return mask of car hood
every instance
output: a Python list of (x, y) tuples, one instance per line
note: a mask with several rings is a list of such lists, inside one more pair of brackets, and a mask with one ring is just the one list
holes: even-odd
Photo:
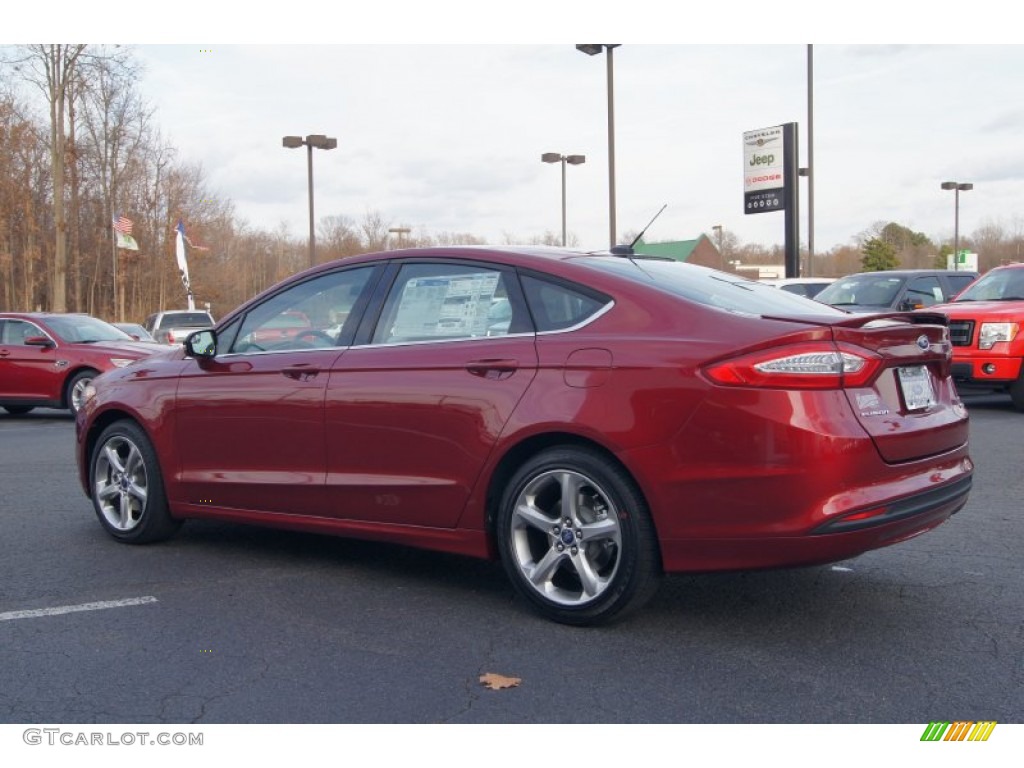
[(1024, 313), (1024, 301), (1016, 300), (1008, 300), (1004, 301), (969, 301), (955, 302), (929, 307), (930, 311), (939, 311), (951, 318), (974, 318), (982, 316), (987, 319), (1004, 319), (1008, 321), (1018, 321)]
[(121, 341), (116, 340), (91, 343), (80, 345), (100, 354), (125, 355), (137, 358), (147, 357), (153, 354), (167, 350), (166, 345), (150, 342), (127, 340)]

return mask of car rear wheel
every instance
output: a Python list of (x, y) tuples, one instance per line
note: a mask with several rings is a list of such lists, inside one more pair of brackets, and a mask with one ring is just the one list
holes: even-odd
[(169, 511), (160, 470), (154, 449), (142, 429), (132, 421), (117, 421), (105, 429), (98, 440), (90, 461), (90, 479), (94, 509), (103, 527), (115, 538), (123, 542), (140, 544), (163, 540), (174, 534), (182, 523), (173, 518)]
[(2, 408), (12, 415), (23, 415), (33, 410), (35, 406), (13, 405), (6, 405)]
[(621, 467), (593, 449), (564, 447), (546, 450), (525, 463), (512, 478), (502, 498), (497, 520), (497, 541), (503, 564), (517, 591), (543, 615), (558, 622), (575, 625), (599, 625), (641, 607), (656, 591), (661, 571), (656, 537), (645, 501), (631, 477)]
[(84, 370), (77, 373), (69, 379), (66, 385), (66, 395), (65, 400), (68, 408), (75, 414), (79, 411), (84, 403), (84, 397), (85, 389), (98, 374), (98, 372), (93, 370)]

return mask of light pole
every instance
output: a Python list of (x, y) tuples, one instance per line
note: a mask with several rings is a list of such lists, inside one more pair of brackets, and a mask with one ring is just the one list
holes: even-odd
[(613, 60), (613, 49), (621, 44), (577, 44), (576, 48), (586, 54), (592, 56), (606, 50), (607, 78), (608, 124), (609, 199), (610, 247), (615, 247), (617, 239), (615, 179), (614, 105)]
[(962, 191), (969, 191), (973, 189), (973, 183), (961, 183), (950, 181), (940, 183), (943, 190), (953, 190), (955, 194), (954, 244), (954, 250), (953, 267), (954, 271), (958, 270), (959, 254), (959, 193)]
[(717, 245), (720, 256), (720, 262), (722, 267), (724, 268), (723, 238), (723, 225), (713, 225), (712, 230), (716, 233)]
[(561, 201), (562, 245), (564, 248), (567, 244), (566, 221), (566, 163), (576, 165), (585, 163), (586, 159), (584, 155), (571, 155), (567, 156), (552, 152), (542, 154), (541, 158), (543, 162), (548, 163), (561, 162)]
[(296, 148), (305, 145), (308, 151), (308, 191), (309, 213), (309, 267), (315, 266), (315, 235), (314, 214), (313, 169), (312, 151), (314, 147), (320, 149), (329, 150), (337, 147), (337, 139), (322, 134), (317, 135), (308, 135), (304, 138), (297, 136), (284, 136), (282, 142), (283, 146), (287, 148)]
[(409, 235), (412, 230), (408, 227), (395, 227), (389, 228), (388, 233), (397, 235), (398, 248), (401, 248), (403, 244), (403, 235)]

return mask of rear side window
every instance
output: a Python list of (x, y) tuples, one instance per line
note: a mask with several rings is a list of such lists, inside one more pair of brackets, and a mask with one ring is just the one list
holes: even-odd
[(977, 278), (972, 274), (966, 274), (964, 275), (951, 275), (947, 277), (951, 287), (951, 292), (950, 296), (955, 295), (962, 291)]
[(577, 326), (591, 318), (611, 302), (609, 298), (580, 287), (573, 287), (566, 284), (548, 281), (525, 274), (522, 278), (522, 283), (529, 307), (539, 332), (560, 330)]

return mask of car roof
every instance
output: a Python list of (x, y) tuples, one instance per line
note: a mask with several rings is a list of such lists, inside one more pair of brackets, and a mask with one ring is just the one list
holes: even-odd
[(841, 279), (863, 275), (874, 275), (895, 276), (899, 277), (910, 276), (949, 275), (973, 275), (977, 276), (977, 272), (966, 270), (926, 269), (902, 269), (900, 270), (881, 270), (852, 273)]
[(771, 278), (759, 279), (758, 282), (774, 285), (801, 284), (828, 283), (834, 282), (836, 278), (828, 277), (802, 277), (798, 278)]

